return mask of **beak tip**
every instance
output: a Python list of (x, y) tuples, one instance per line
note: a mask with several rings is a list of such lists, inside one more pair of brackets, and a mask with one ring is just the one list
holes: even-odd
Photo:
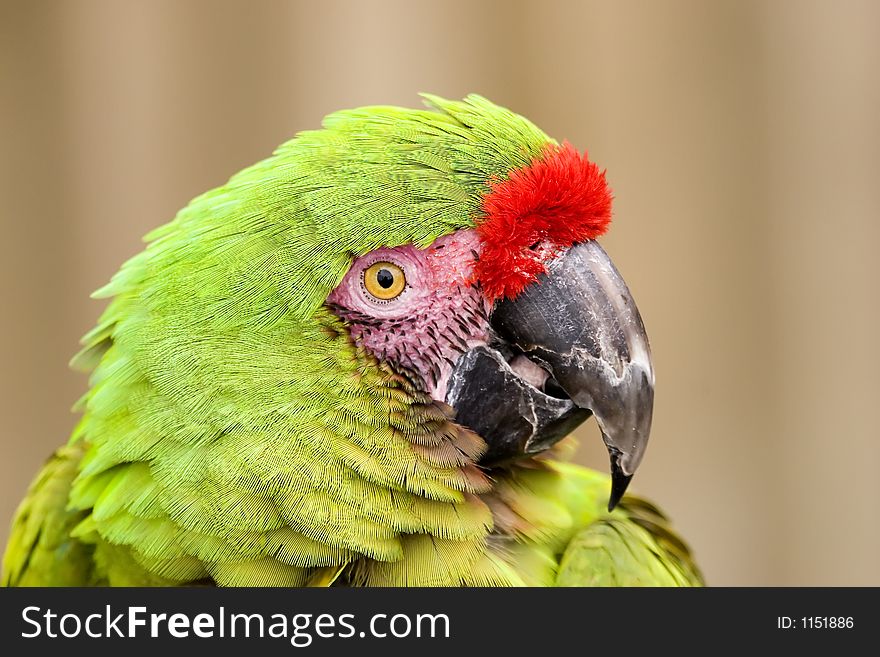
[(616, 458), (612, 458), (611, 469), (611, 490), (608, 505), (608, 512), (613, 511), (624, 495), (633, 476), (625, 474), (621, 468)]

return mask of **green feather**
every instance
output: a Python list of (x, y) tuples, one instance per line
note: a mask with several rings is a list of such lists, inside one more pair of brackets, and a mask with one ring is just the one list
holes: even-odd
[(17, 510), (4, 557), (2, 582), (4, 586), (79, 586), (95, 583), (92, 549), (71, 536), (71, 530), (86, 517), (86, 511), (66, 509), (69, 490), (83, 452), (83, 445), (61, 447), (47, 462), (33, 482)]

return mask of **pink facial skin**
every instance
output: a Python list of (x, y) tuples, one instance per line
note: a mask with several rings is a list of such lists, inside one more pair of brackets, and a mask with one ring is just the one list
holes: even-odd
[[(481, 245), (474, 230), (464, 230), (439, 238), (424, 250), (411, 245), (378, 249), (355, 260), (342, 282), (328, 297), (327, 304), (339, 317), (348, 322), (352, 337), (380, 360), (390, 362), (408, 371), (435, 400), (444, 401), (451, 371), (460, 354), (473, 347), (487, 343), (489, 336), (488, 315), (491, 307), (478, 287), (472, 284), (473, 266)], [(404, 271), (407, 285), (399, 296), (389, 301), (380, 300), (369, 293), (363, 283), (365, 270), (375, 263), (384, 261), (394, 263)]]

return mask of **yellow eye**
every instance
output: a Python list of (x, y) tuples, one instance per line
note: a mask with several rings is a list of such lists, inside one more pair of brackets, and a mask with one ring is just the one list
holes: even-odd
[(403, 291), (406, 285), (406, 280), (403, 270), (398, 266), (389, 262), (376, 262), (364, 271), (363, 280), (364, 286), (370, 294), (380, 300), (391, 300), (399, 296)]

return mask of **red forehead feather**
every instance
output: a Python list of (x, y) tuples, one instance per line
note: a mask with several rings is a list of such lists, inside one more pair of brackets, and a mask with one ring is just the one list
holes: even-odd
[(475, 276), (489, 299), (512, 298), (545, 271), (544, 260), (548, 255), (546, 251), (537, 251), (530, 248), (540, 243), (557, 250), (604, 234), (610, 220), (612, 197), (603, 172), (570, 144), (565, 141), (561, 146), (547, 145), (543, 155), (528, 166), (511, 172), (506, 180), (490, 183), (491, 191), (484, 196), (482, 208), (484, 217), (476, 227), (483, 246), (475, 270)]

